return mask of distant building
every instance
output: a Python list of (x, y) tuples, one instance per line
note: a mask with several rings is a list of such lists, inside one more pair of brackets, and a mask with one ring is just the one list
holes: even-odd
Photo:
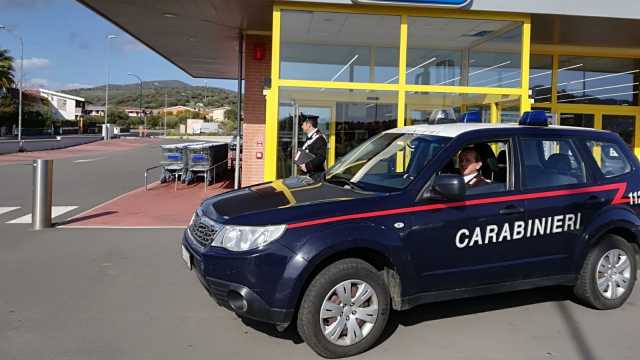
[(220, 122), (224, 121), (226, 111), (230, 110), (231, 108), (227, 106), (222, 106), (224, 107), (204, 109), (204, 111), (206, 115), (207, 120), (210, 120), (214, 122)]
[(56, 119), (65, 120), (76, 120), (74, 121), (82, 120), (83, 112), (85, 105), (85, 99), (78, 97), (66, 94), (43, 89), (38, 89), (39, 95), (48, 100), (53, 115)]
[(131, 117), (136, 117), (140, 118), (150, 113), (152, 113), (152, 111), (144, 109), (142, 109), (142, 111), (138, 108), (126, 108), (128, 109), (124, 109), (124, 110), (130, 118)]
[(105, 114), (105, 108), (104, 106), (92, 105), (87, 104), (86, 106), (85, 104), (84, 115), (87, 116), (99, 116), (103, 117)]
[[(176, 106), (168, 107), (166, 109), (166, 113), (176, 115), (182, 112), (187, 112), (185, 111), (193, 112), (198, 111), (195, 109), (190, 107), (180, 105)], [(152, 110), (153, 115), (154, 114), (162, 114), (165, 110), (165, 108), (161, 108)]]

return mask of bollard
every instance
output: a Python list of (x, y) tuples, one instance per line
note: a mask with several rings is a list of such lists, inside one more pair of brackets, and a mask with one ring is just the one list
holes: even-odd
[(34, 168), (33, 175), (33, 197), (32, 220), (33, 230), (39, 230), (52, 227), (52, 196), (53, 164), (53, 160), (36, 159), (33, 163)]

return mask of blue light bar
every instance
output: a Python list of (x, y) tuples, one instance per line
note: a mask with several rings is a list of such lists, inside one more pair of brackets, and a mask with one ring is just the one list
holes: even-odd
[(532, 126), (539, 126), (544, 127), (548, 126), (548, 120), (546, 111), (542, 110), (535, 110), (529, 111), (524, 113), (519, 121), (519, 125)]
[(464, 123), (482, 123), (482, 115), (480, 111), (469, 111), (462, 114), (459, 120), (459, 122)]

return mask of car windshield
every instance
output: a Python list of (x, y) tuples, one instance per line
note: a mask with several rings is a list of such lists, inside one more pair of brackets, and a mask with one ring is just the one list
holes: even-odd
[(438, 153), (451, 139), (446, 137), (415, 134), (391, 133), (383, 133), (366, 141), (339, 160), (326, 172), (325, 181), (333, 183), (339, 183), (363, 190), (389, 192), (403, 189), (409, 185), (420, 172)]

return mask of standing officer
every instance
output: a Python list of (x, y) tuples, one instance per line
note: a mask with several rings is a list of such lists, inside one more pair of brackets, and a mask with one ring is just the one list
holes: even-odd
[(325, 170), (324, 164), (326, 159), (327, 143), (326, 139), (318, 128), (318, 116), (305, 116), (301, 126), (303, 131), (306, 135), (307, 139), (302, 148), (298, 150), (295, 161), (298, 165), (301, 171), (302, 175), (306, 175), (314, 179)]

